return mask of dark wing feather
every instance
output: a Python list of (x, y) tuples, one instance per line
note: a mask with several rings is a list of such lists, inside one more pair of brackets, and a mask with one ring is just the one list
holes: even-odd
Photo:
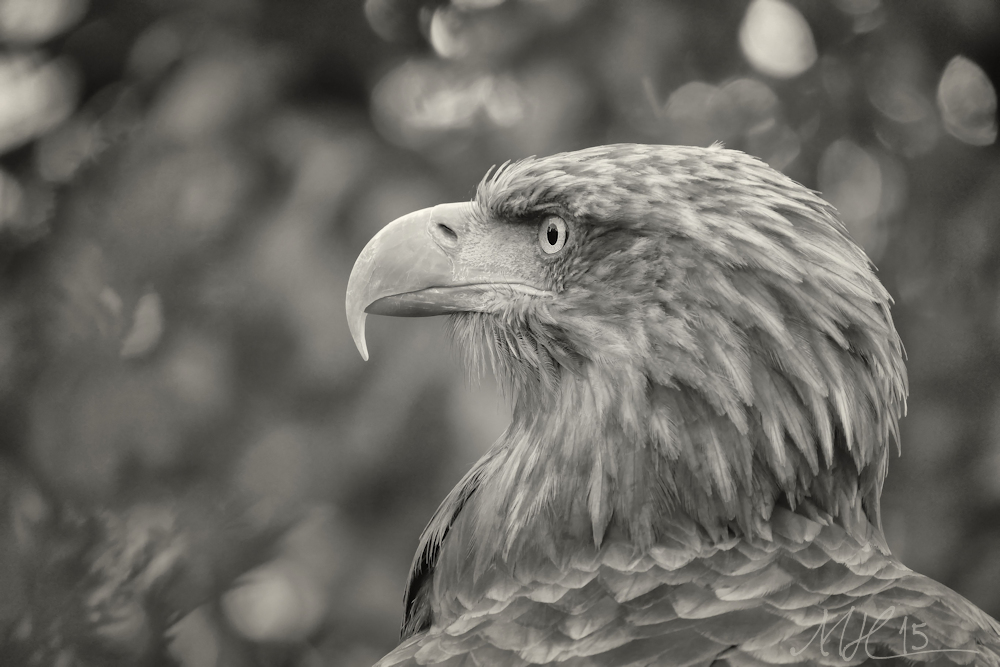
[(477, 490), (485, 474), (496, 458), (494, 449), (489, 451), (462, 479), (442, 502), (420, 536), (418, 548), (413, 560), (404, 594), (404, 616), (401, 629), (401, 639), (405, 640), (413, 635), (430, 627), (432, 620), (429, 597), (432, 587), (434, 571), (442, 545), (453, 524), (468, 500)]

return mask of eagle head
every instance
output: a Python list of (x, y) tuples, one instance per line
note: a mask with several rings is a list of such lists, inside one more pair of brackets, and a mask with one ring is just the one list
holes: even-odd
[(491, 497), (497, 530), (506, 535), (540, 516), (582, 513), (597, 543), (612, 523), (642, 543), (654, 541), (664, 522), (686, 517), (713, 533), (765, 534), (774, 505), (810, 506), (881, 542), (878, 503), (891, 439), (898, 442), (897, 421), (905, 409), (907, 386), (901, 343), (889, 314), (890, 299), (863, 251), (850, 239), (834, 208), (814, 193), (750, 156), (727, 149), (619, 144), (508, 163), (483, 178), (472, 202), (441, 205), (406, 215), (381, 230), (363, 250), (351, 275), (347, 297), (348, 320), (358, 348), (366, 359), (365, 313), (410, 316), (450, 314), (457, 339), (473, 359), (490, 364), (513, 398), (513, 423), (499, 443)]

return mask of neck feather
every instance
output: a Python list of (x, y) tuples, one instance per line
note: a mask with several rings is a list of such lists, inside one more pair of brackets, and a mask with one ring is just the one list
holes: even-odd
[(829, 468), (813, 476), (805, 459), (793, 462), (803, 471), (795, 492), (789, 494), (750, 449), (744, 453), (748, 484), (737, 474), (738, 509), (702, 481), (724, 464), (712, 457), (733, 456), (729, 448), (741, 441), (706, 443), (706, 433), (737, 432), (726, 416), (710, 409), (695, 391), (651, 385), (643, 373), (588, 364), (573, 372), (563, 372), (553, 392), (529, 392), (518, 397), (510, 427), (484, 460), (480, 486), (466, 509), (465, 542), (479, 573), (495, 562), (518, 563), (531, 548), (559, 558), (585, 545), (600, 547), (608, 534), (620, 535), (643, 550), (680, 532), (710, 543), (741, 536), (770, 539), (770, 517), (776, 505), (837, 522), (857, 539), (886, 551), (877, 518), (877, 496), (864, 491), (881, 479), (882, 471), (869, 468), (858, 470), (842, 441)]

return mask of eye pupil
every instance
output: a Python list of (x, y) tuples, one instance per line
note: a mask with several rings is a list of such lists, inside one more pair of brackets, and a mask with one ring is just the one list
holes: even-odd
[(544, 253), (549, 255), (553, 255), (561, 251), (567, 242), (567, 227), (565, 222), (560, 218), (556, 216), (551, 216), (539, 225), (537, 233), (539, 246)]

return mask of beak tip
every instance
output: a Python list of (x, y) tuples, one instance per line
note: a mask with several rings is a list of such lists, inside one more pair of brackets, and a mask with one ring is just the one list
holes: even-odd
[(349, 317), (349, 326), (352, 338), (363, 360), (368, 362), (369, 356), (365, 334), (365, 322), (367, 314), (362, 311), (353, 317)]
[(365, 327), (367, 315), (364, 309), (363, 296), (359, 291), (355, 282), (355, 276), (352, 272), (347, 291), (346, 306), (346, 314), (351, 337), (364, 361), (368, 361), (369, 357), (365, 334)]

